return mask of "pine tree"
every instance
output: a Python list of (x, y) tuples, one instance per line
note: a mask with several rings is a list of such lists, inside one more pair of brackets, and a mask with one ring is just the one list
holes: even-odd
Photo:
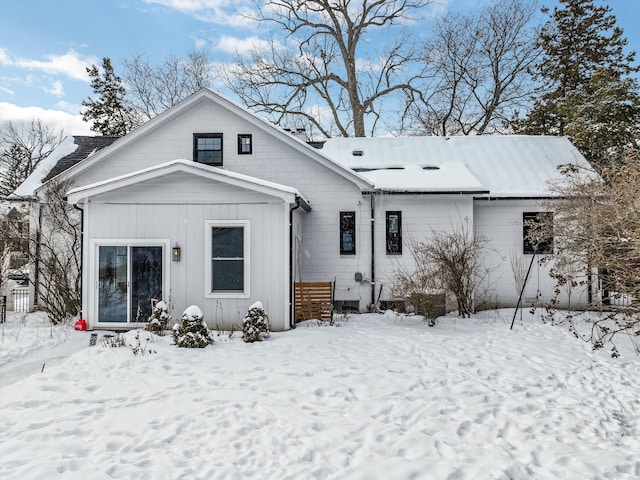
[[(617, 114), (590, 119), (594, 121), (618, 124), (614, 129), (619, 129), (621, 123), (637, 129), (638, 112), (622, 107), (626, 103), (636, 104), (638, 86), (635, 80), (626, 78), (629, 74), (639, 71), (639, 67), (634, 65), (635, 51), (625, 54), (623, 50), (627, 43), (621, 28), (615, 26), (616, 21), (609, 6), (595, 6), (593, 0), (558, 0), (563, 8), (556, 7), (540, 33), (539, 41), (544, 53), (534, 72), (534, 77), (543, 84), (546, 92), (537, 100), (525, 119), (516, 122), (516, 132), (528, 134), (568, 135), (575, 141), (580, 138), (587, 138), (590, 134), (577, 128), (581, 122), (576, 116), (585, 119), (584, 112), (592, 107), (602, 113), (609, 101)], [(606, 148), (591, 149), (584, 143), (577, 146), (595, 166), (601, 165)], [(596, 143), (610, 147), (623, 147), (613, 143), (613, 139), (599, 138)], [(601, 128), (601, 133), (605, 134), (610, 128)], [(603, 91), (612, 93), (616, 95), (604, 95)]]
[(625, 150), (630, 147), (637, 146), (640, 138), (640, 95), (637, 81), (633, 78), (621, 78), (607, 70), (601, 69), (594, 74), (587, 85), (569, 93), (558, 102), (558, 110), (562, 118), (566, 119), (564, 132), (587, 159), (600, 171), (607, 167), (616, 167), (626, 162)]
[(132, 130), (137, 124), (133, 109), (127, 106), (125, 99), (126, 92), (120, 77), (115, 74), (109, 57), (103, 57), (102, 72), (95, 65), (86, 69), (91, 79), (92, 90), (99, 96), (95, 101), (91, 98), (82, 101), (82, 105), (87, 108), (83, 113), (83, 121), (92, 122), (91, 130), (102, 135), (115, 136), (122, 136)]

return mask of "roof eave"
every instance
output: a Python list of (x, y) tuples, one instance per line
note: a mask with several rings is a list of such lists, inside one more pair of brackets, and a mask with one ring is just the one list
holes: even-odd
[(487, 190), (419, 190), (399, 189), (377, 188), (363, 193), (367, 194), (381, 194), (404, 195), (485, 195), (491, 193)]
[(296, 189), (282, 185), (256, 181), (248, 176), (226, 171), (217, 168), (194, 163), (186, 160), (174, 160), (151, 168), (141, 170), (100, 182), (71, 189), (67, 194), (68, 203), (74, 204), (81, 203), (87, 198), (157, 178), (164, 175), (179, 172), (185, 172), (210, 178), (215, 179), (279, 198), (290, 203), (295, 203), (298, 196), (308, 205), (308, 203)]

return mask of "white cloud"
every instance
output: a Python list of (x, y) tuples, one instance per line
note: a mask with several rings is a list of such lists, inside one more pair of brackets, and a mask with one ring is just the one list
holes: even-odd
[(90, 130), (90, 124), (83, 121), (80, 114), (71, 114), (61, 110), (52, 110), (34, 106), (24, 107), (5, 102), (0, 102), (0, 111), (2, 111), (2, 120), (16, 122), (29, 122), (34, 119), (39, 119), (45, 124), (50, 126), (58, 130), (63, 130), (66, 135), (97, 135)]
[(7, 49), (0, 49), (0, 65), (34, 71), (40, 71), (48, 74), (63, 75), (75, 79), (88, 82), (89, 78), (87, 73), (86, 68), (99, 63), (99, 59), (93, 56), (82, 56), (73, 50), (61, 55), (55, 54), (51, 54), (45, 55), (46, 60), (39, 60), (17, 57), (10, 54)]
[(221, 51), (232, 54), (244, 54), (255, 48), (266, 48), (270, 45), (268, 41), (261, 39), (257, 36), (253, 36), (242, 39), (237, 38), (227, 35), (223, 35), (218, 42), (215, 48)]
[(46, 88), (46, 86), (44, 89), (47, 93), (60, 97), (64, 96), (64, 91), (63, 86), (61, 81), (55, 81), (51, 84), (50, 88)]
[(207, 41), (204, 39), (198, 38), (194, 40), (194, 45), (196, 49), (201, 50), (205, 49), (207, 46)]
[[(15, 93), (16, 92), (12, 90), (1, 85), (0, 86), (0, 92), (13, 96)], [(2, 80), (1, 78), (0, 80)]]
[(331, 109), (322, 105), (316, 104), (310, 106), (305, 109), (305, 113), (309, 114), (320, 121), (320, 123), (328, 123), (333, 121), (333, 113)]
[(76, 115), (80, 112), (81, 112), (84, 107), (80, 104), (75, 104), (61, 100), (56, 103), (56, 107), (63, 111), (68, 113), (71, 114)]
[(249, 2), (245, 0), (143, 0), (148, 4), (155, 4), (174, 9), (191, 16), (201, 21), (224, 25), (230, 27), (236, 27), (247, 26), (252, 22), (247, 17), (246, 13), (251, 11), (249, 8)]
[(356, 59), (356, 70), (360, 72), (378, 72), (382, 71), (382, 68), (384, 63), (384, 59), (376, 59), (376, 62), (369, 59)]

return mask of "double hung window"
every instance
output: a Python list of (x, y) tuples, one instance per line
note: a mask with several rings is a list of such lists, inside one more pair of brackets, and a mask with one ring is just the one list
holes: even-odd
[(196, 162), (211, 165), (222, 166), (223, 162), (223, 135), (220, 133), (194, 133), (193, 160)]
[(208, 266), (206, 270), (207, 296), (239, 296), (244, 297), (249, 295), (249, 221), (233, 221), (219, 222), (209, 221), (207, 225), (207, 245), (208, 253), (206, 261)]

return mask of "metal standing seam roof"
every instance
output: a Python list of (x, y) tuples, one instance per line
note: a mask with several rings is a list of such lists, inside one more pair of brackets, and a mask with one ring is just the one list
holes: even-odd
[(550, 196), (549, 182), (561, 178), (558, 166), (565, 164), (575, 164), (585, 167), (590, 165), (566, 137), (503, 135), (498, 136), (410, 137), (340, 138), (328, 139), (322, 149), (325, 154), (336, 161), (359, 172), (373, 183), (377, 189), (393, 192), (442, 193), (486, 193), (493, 197), (539, 197)]
[[(381, 191), (404, 193), (465, 193), (495, 197), (542, 197), (551, 195), (548, 186), (549, 182), (560, 178), (558, 166), (569, 163), (588, 167), (588, 163), (566, 137), (506, 135), (498, 136), (408, 137), (330, 138), (322, 144), (321, 150), (324, 155), (339, 164), (358, 173)], [(106, 136), (72, 136), (76, 150), (61, 157), (48, 172), (37, 171), (32, 174), (40, 179), (39, 184), (46, 182), (116, 141), (120, 137)]]

